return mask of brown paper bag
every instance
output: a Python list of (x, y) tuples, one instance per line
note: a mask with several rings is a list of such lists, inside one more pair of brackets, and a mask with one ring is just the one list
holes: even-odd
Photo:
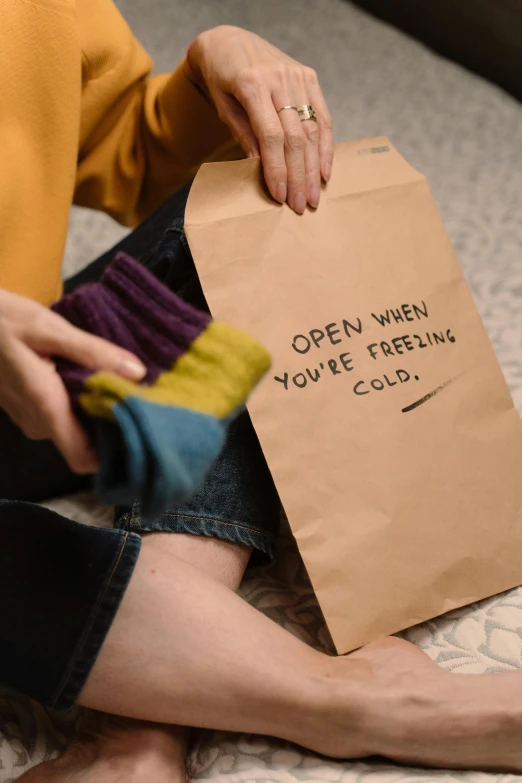
[(263, 187), (258, 163), (252, 160), (203, 165), (189, 197), (186, 221), (188, 239), (212, 313), (257, 337), (273, 354), (273, 370), (250, 399), (249, 410), (298, 545), (339, 654), (445, 612), (522, 583), (522, 428), (501, 372), (423, 176), (406, 163), (386, 138), (337, 145), (332, 179), (324, 191), (319, 208), (300, 216), (271, 200)]

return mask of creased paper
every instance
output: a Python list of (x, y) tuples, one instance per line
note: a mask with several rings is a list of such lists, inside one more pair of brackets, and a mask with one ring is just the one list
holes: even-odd
[(271, 200), (263, 186), (258, 160), (205, 164), (194, 182), (187, 207), (186, 232), (212, 315), (244, 329), (265, 344), (273, 356), (273, 369), (251, 398), (249, 410), (292, 529), (338, 652), (343, 653), (383, 636), (522, 583), (522, 429), (500, 369), (423, 176), (407, 164), (385, 137), (337, 145), (331, 181), (324, 190), (319, 208), (300, 216)]

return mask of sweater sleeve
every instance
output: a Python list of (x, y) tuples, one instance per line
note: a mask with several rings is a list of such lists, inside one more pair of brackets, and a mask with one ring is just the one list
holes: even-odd
[(77, 11), (82, 47), (82, 104), (79, 153), (74, 200), (76, 204), (105, 211), (121, 223), (130, 226), (137, 224), (163, 202), (174, 190), (193, 177), (203, 161), (239, 158), (243, 155), (214, 109), (187, 77), (186, 63), (182, 63), (174, 72), (151, 77), (152, 61), (137, 40), (111, 0), (77, 0)]

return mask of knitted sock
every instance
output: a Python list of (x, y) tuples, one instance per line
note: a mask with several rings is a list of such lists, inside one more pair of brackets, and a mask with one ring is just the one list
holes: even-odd
[(105, 272), (100, 282), (83, 285), (54, 305), (53, 309), (76, 326), (113, 342), (134, 353), (148, 369), (145, 378), (139, 385), (110, 372), (94, 372), (61, 359), (56, 360), (58, 370), (67, 388), (76, 411), (89, 428), (95, 424), (101, 466), (95, 481), (98, 495), (105, 502), (128, 506), (137, 497), (141, 502), (143, 515), (152, 517), (190, 497), (199, 487), (224, 444), (228, 424), (240, 411), (249, 393), (268, 369), (270, 361), (267, 352), (254, 340), (235, 328), (212, 320), (210, 316), (187, 304), (160, 282), (146, 269), (121, 251)]

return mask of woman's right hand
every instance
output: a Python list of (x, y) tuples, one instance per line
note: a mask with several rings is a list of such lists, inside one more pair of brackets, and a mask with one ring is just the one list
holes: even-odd
[(72, 470), (81, 475), (97, 471), (97, 456), (90, 440), (73, 413), (67, 391), (52, 361), (52, 356), (60, 356), (90, 369), (112, 371), (130, 380), (140, 381), (146, 372), (141, 362), (131, 353), (107, 341), (76, 328), (60, 316), (42, 305), (18, 295), (0, 289), (0, 406), (30, 439), (51, 439), (61, 452)]

